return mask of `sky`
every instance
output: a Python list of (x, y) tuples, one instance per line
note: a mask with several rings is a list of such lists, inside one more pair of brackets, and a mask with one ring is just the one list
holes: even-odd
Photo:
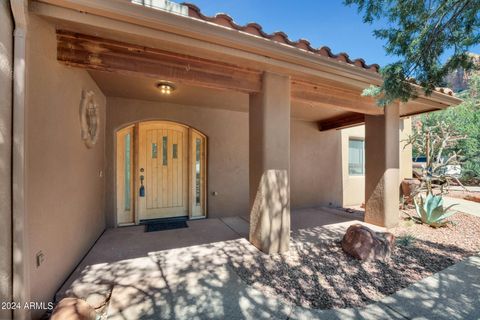
[[(398, 59), (392, 56), (387, 56), (383, 48), (385, 40), (377, 39), (372, 34), (374, 29), (382, 28), (386, 25), (385, 21), (376, 22), (371, 25), (363, 23), (362, 17), (358, 12), (356, 6), (344, 6), (342, 0), (237, 0), (185, 0), (198, 6), (208, 16), (218, 13), (227, 13), (233, 18), (235, 22), (242, 25), (251, 22), (256, 22), (263, 26), (264, 31), (271, 33), (277, 31), (284, 31), (293, 41), (302, 38), (309, 40), (313, 48), (325, 46), (330, 47), (333, 53), (346, 52), (352, 60), (356, 58), (363, 58), (367, 64), (378, 63), (381, 67)], [(473, 51), (480, 52), (480, 47), (476, 47)]]

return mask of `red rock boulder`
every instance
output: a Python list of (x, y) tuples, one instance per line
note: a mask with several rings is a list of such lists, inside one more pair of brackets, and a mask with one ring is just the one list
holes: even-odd
[(395, 243), (395, 236), (390, 233), (384, 233), (376, 232), (366, 226), (359, 224), (355, 224), (348, 228), (342, 240), (342, 247), (345, 252), (354, 257), (360, 260), (384, 260), (390, 256)]
[(95, 320), (97, 315), (94, 309), (85, 301), (80, 299), (72, 298), (64, 298), (57, 304), (51, 316), (50, 320)]

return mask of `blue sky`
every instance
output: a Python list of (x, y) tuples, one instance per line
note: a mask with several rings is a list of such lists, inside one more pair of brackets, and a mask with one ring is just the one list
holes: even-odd
[[(213, 15), (220, 12), (227, 13), (239, 24), (245, 24), (249, 22), (256, 22), (262, 25), (266, 32), (283, 31), (293, 40), (304, 38), (310, 41), (313, 47), (329, 46), (333, 53), (346, 52), (352, 59), (363, 58), (368, 64), (377, 63), (383, 66), (391, 62), (395, 61), (395, 57), (387, 56), (383, 48), (384, 42), (374, 37), (371, 31), (382, 26), (386, 22), (376, 23), (372, 25), (364, 24), (356, 6), (344, 6), (342, 0), (297, 0), (293, 1), (267, 0), (188, 0), (199, 7), (205, 15)], [(474, 51), (480, 51), (478, 47)]]

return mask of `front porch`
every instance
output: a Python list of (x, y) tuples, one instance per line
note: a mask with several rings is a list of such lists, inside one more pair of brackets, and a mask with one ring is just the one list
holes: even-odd
[[(237, 313), (250, 312), (254, 316), (266, 307), (254, 307), (258, 297), (227, 267), (231, 256), (247, 256), (258, 249), (277, 256), (291, 248), (290, 235), (297, 236), (306, 229), (316, 229), (303, 240), (313, 243), (339, 237), (345, 230), (345, 224), (331, 232), (330, 224), (350, 222), (320, 211), (298, 211), (302, 208), (341, 206), (344, 187), (342, 173), (346, 156), (337, 130), (365, 123), (365, 161), (358, 165), (365, 168), (365, 221), (379, 226), (394, 227), (398, 217), (399, 155), (399, 124), (402, 117), (447, 107), (458, 102), (456, 98), (439, 91), (406, 104), (395, 102), (385, 110), (378, 108), (372, 98), (361, 96), (362, 89), (382, 82), (377, 69), (360, 59), (351, 61), (346, 54), (334, 55), (327, 49), (312, 51), (308, 43), (287, 44), (277, 36), (265, 37), (253, 26), (238, 30), (222, 17), (208, 21), (189, 7), (187, 15), (176, 14), (123, 1), (66, 1), (40, 0), (28, 7), (28, 37), (19, 39), (25, 80), (18, 84), (14, 122), (13, 184), (15, 188), (13, 254), (15, 283), (22, 284), (14, 295), (21, 301), (49, 301), (85, 253), (89, 253), (60, 292), (65, 292), (75, 279), (74, 295), (98, 293), (92, 304), (100, 303), (112, 292), (109, 310), (112, 317), (128, 313), (131, 320), (141, 313), (151, 319), (158, 311), (168, 318), (178, 314), (226, 314), (227, 301), (232, 296)], [(169, 215), (208, 219), (190, 222), (189, 229), (146, 234), (139, 226), (107, 230), (89, 252), (90, 247), (105, 229)], [(18, 312), (20, 318), (39, 318), (42, 310)], [(160, 90), (166, 82), (176, 91), (170, 95)], [(144, 125), (152, 121), (157, 122), (154, 132), (149, 133)], [(249, 215), (249, 221), (235, 217)]]
[[(232, 266), (239, 259), (248, 259), (263, 254), (248, 242), (248, 220), (243, 217), (231, 217), (189, 221), (189, 228), (146, 233), (143, 226), (107, 229), (55, 296), (57, 301), (64, 296), (75, 296), (85, 299), (93, 306), (100, 306), (106, 299), (111, 299), (102, 312), (110, 319), (190, 319), (197, 317), (218, 318), (262, 318), (267, 317), (286, 318), (291, 311), (292, 306), (283, 300), (264, 293), (247, 284), (239, 275)], [(358, 221), (339, 210), (317, 208), (313, 209), (297, 210), (292, 211), (292, 238), (300, 237), (303, 243), (320, 243), (334, 239), (339, 241), (349, 225)]]
[[(83, 297), (93, 306), (97, 307), (102, 319), (314, 319), (412, 319), (420, 315), (428, 318), (443, 319), (477, 319), (479, 314), (476, 305), (479, 290), (477, 282), (480, 258), (476, 255), (431, 276), (432, 262), (444, 261), (449, 266), (448, 258), (459, 248), (454, 245), (443, 245), (417, 239), (418, 245), (407, 250), (420, 252), (420, 257), (401, 253), (404, 249), (397, 249), (391, 262), (363, 263), (347, 258), (338, 259), (339, 240), (349, 225), (358, 222), (343, 211), (325, 208), (292, 211), (292, 238), (289, 255), (265, 255), (244, 239), (249, 225), (245, 218), (239, 217), (198, 220), (189, 222), (189, 229), (145, 233), (141, 226), (107, 229), (57, 294), (57, 300), (65, 295)], [(262, 267), (273, 274), (262, 281), (284, 281), (283, 277), (299, 281), (272, 291), (258, 284)], [(413, 271), (422, 269), (431, 275), (420, 281), (412, 279)], [(296, 295), (312, 297), (321, 304), (306, 306)], [(315, 287), (302, 292), (298, 291), (308, 279), (315, 281)], [(434, 250), (428, 252), (430, 256), (427, 260), (422, 253), (427, 247)], [(352, 300), (352, 292), (366, 301)], [(388, 293), (389, 287), (394, 282), (397, 290)], [(381, 296), (372, 296), (372, 292), (379, 289)], [(325, 305), (324, 301), (330, 301), (331, 305)], [(279, 262), (272, 267), (271, 261)], [(317, 296), (319, 290), (324, 296)]]

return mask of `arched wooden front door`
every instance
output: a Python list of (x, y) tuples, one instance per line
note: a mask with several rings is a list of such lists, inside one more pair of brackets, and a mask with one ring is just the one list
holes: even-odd
[(137, 223), (142, 220), (168, 218), (186, 216), (193, 218), (205, 217), (206, 213), (206, 137), (196, 130), (184, 125), (167, 121), (149, 121), (139, 123), (119, 131), (117, 136), (117, 221), (119, 225)]

